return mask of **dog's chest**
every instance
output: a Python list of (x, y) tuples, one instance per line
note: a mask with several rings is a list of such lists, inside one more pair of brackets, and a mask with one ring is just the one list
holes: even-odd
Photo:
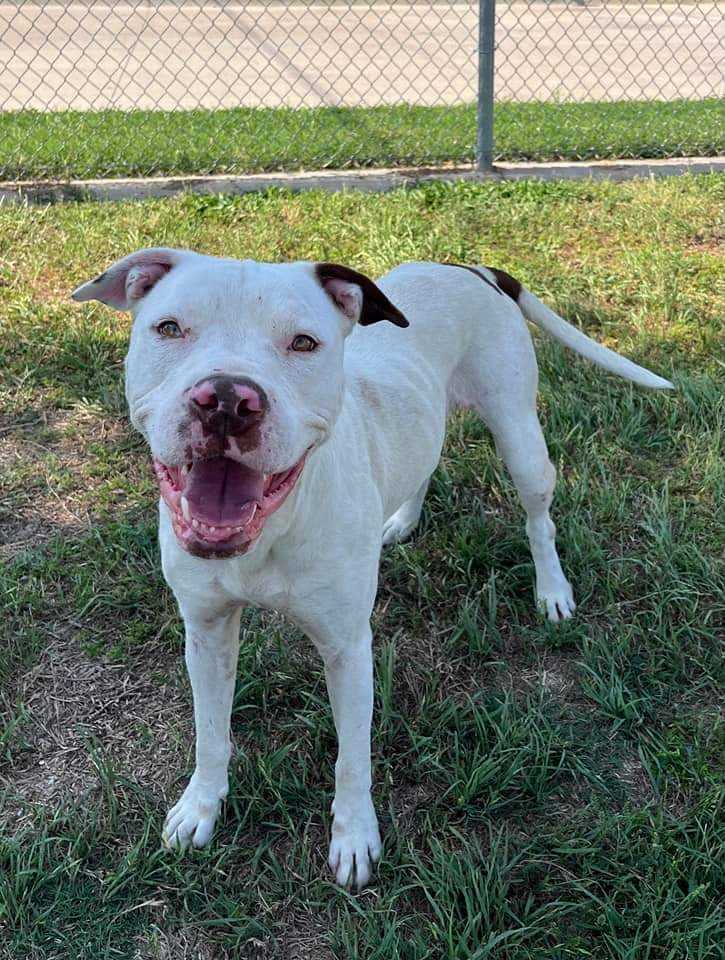
[(290, 589), (289, 580), (269, 553), (263, 564), (256, 566), (244, 562), (238, 563), (233, 562), (219, 565), (223, 568), (215, 572), (213, 590), (224, 595), (233, 601), (247, 605), (251, 605), (284, 613), (288, 611), (290, 599)]

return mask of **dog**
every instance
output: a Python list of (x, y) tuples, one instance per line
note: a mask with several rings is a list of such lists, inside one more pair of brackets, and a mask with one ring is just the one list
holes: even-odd
[(521, 498), (535, 571), (537, 601), (552, 621), (568, 619), (575, 611), (574, 593), (560, 566), (549, 509), (556, 479), (536, 412), (538, 371), (528, 320), (596, 365), (645, 387), (668, 390), (673, 384), (598, 344), (565, 321), (503, 270), (454, 264), (406, 263), (377, 281), (341, 264), (304, 262), (273, 264), (211, 257), (185, 250), (158, 248), (134, 252), (73, 292), (75, 301), (96, 300), (134, 316), (125, 370), (130, 419), (149, 443), (159, 487), (159, 536), (164, 576), (176, 596), (185, 627), (185, 656), (193, 692), (196, 738), (195, 769), (186, 789), (166, 818), (162, 837), (171, 848), (207, 845), (229, 786), (230, 726), (242, 606), (249, 604), (282, 612), (306, 633), (321, 655), (338, 739), (329, 864), (338, 884), (359, 889), (368, 883), (382, 847), (371, 795), (370, 727), (373, 708), (372, 614), (382, 546), (404, 540), (416, 527), (430, 478), (440, 459), (448, 413), (459, 408), (473, 408), (488, 426)]

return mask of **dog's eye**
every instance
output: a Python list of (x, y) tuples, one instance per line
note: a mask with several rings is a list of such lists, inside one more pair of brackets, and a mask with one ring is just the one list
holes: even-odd
[(183, 333), (178, 323), (175, 321), (167, 319), (158, 324), (156, 328), (157, 331), (161, 336), (171, 338), (179, 338), (183, 337)]
[(317, 348), (318, 344), (313, 338), (307, 335), (302, 334), (295, 336), (290, 345), (290, 349), (296, 352), (311, 352)]

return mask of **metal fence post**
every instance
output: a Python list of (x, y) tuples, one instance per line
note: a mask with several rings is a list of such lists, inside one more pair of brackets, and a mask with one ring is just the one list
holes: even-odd
[(478, 67), (477, 132), (476, 167), (480, 172), (489, 172), (493, 169), (494, 122), (494, 60), (495, 38), (495, 0), (479, 0)]

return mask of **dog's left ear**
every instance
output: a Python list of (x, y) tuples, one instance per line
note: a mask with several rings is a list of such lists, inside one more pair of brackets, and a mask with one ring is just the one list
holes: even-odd
[(403, 314), (391, 302), (372, 280), (366, 276), (348, 267), (333, 263), (318, 263), (315, 267), (316, 275), (320, 283), (338, 308), (349, 319), (362, 325), (369, 325), (386, 319), (399, 327), (406, 327), (410, 324)]

